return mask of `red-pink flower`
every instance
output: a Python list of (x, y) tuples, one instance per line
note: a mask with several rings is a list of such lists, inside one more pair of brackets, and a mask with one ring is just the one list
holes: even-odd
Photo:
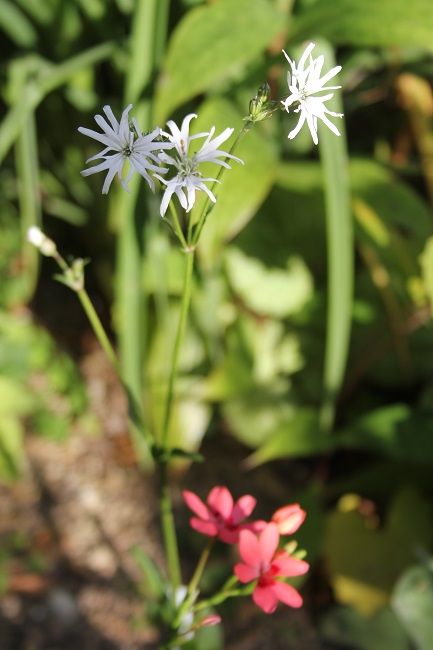
[[(244, 529), (257, 530), (255, 522), (249, 523), (242, 523), (252, 512), (256, 504), (256, 499), (249, 495), (242, 496), (235, 503), (231, 494), (227, 488), (222, 486), (216, 486), (210, 492), (206, 500), (206, 505), (195, 493), (188, 491), (183, 491), (183, 497), (186, 504), (197, 516), (190, 518), (190, 524), (193, 529), (205, 535), (218, 538), (224, 542), (234, 544), (238, 542), (240, 531)], [(261, 522), (257, 522), (259, 528)]]
[(302, 597), (293, 586), (277, 579), (281, 577), (291, 577), (305, 574), (310, 567), (307, 562), (291, 557), (285, 550), (278, 550), (279, 538), (278, 526), (274, 523), (269, 523), (257, 537), (252, 531), (245, 530), (240, 533), (239, 551), (243, 563), (238, 563), (234, 568), (235, 574), (242, 583), (246, 583), (257, 580), (252, 596), (255, 603), (266, 613), (274, 612), (279, 601), (298, 609), (302, 604)]
[(291, 505), (284, 506), (278, 509), (273, 515), (271, 521), (275, 523), (278, 527), (279, 533), (282, 535), (292, 535), (301, 526), (305, 519), (307, 513), (297, 504), (289, 504)]

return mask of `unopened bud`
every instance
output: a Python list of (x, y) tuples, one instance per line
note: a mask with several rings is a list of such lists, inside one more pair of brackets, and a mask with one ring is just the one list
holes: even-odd
[(56, 254), (57, 250), (56, 244), (50, 239), (36, 226), (33, 226), (28, 229), (27, 234), (27, 238), (28, 242), (35, 246), (42, 254), (48, 257), (52, 257)]
[(274, 110), (274, 102), (269, 102), (270, 88), (269, 84), (266, 82), (260, 86), (255, 97), (252, 98), (249, 104), (249, 116), (245, 119), (250, 122), (253, 123), (266, 119)]

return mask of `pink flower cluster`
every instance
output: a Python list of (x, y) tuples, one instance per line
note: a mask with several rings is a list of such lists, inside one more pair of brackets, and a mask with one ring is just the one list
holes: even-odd
[(229, 490), (222, 486), (216, 486), (210, 491), (205, 504), (194, 492), (184, 491), (183, 496), (185, 502), (195, 515), (190, 520), (191, 527), (198, 532), (210, 537), (215, 537), (228, 544), (237, 544), (241, 561), (235, 565), (234, 572), (241, 583), (255, 582), (252, 596), (255, 603), (266, 613), (274, 612), (279, 601), (291, 607), (298, 608), (302, 606), (302, 597), (295, 588), (287, 583), (284, 579), (305, 574), (309, 568), (308, 563), (293, 556), (286, 550), (280, 547), (280, 535), (292, 535), (303, 524), (306, 514), (298, 504), (291, 504), (278, 509), (273, 515), (270, 522), (261, 520), (247, 521), (256, 506), (256, 499), (250, 495), (244, 495), (235, 502)]

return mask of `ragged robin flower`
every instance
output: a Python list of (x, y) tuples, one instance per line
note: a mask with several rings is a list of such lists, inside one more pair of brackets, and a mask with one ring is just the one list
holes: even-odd
[(321, 76), (324, 60), (323, 54), (313, 60), (311, 53), (315, 46), (314, 42), (310, 43), (303, 53), (298, 63), (292, 60), (283, 49), (283, 53), (290, 65), (291, 69), (287, 74), (287, 81), (290, 93), (288, 97), (281, 102), (288, 113), (292, 110), (300, 115), (297, 125), (288, 135), (288, 139), (293, 139), (300, 131), (305, 122), (309, 128), (314, 144), (318, 145), (318, 137), (317, 128), (319, 119), (336, 135), (341, 135), (338, 129), (327, 116), (340, 117), (344, 115), (329, 110), (324, 104), (332, 98), (334, 93), (328, 91), (337, 89), (342, 86), (326, 86), (327, 82), (341, 70), (341, 66), (336, 66)]
[[(200, 170), (200, 163), (210, 162), (231, 169), (225, 159), (232, 159), (242, 163), (240, 159), (219, 149), (219, 146), (233, 134), (233, 128), (227, 128), (214, 138), (215, 126), (208, 132), (204, 132), (193, 135), (189, 135), (190, 121), (198, 115), (190, 114), (184, 118), (180, 130), (173, 120), (166, 122), (170, 132), (162, 132), (174, 149), (173, 155), (163, 152), (158, 156), (161, 162), (174, 168), (175, 174), (172, 178), (163, 178), (156, 174), (154, 175), (166, 186), (160, 208), (160, 214), (164, 217), (173, 194), (177, 196), (182, 207), (188, 212), (193, 208), (197, 191), (204, 191), (212, 202), (216, 203), (216, 197), (206, 184), (208, 182), (216, 182), (215, 178), (204, 178)], [(190, 150), (190, 146), (193, 141), (202, 137), (206, 138), (199, 149), (194, 154)]]

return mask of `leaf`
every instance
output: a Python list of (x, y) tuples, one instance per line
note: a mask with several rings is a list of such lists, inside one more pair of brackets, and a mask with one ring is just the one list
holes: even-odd
[(145, 595), (150, 596), (154, 599), (159, 599), (163, 597), (166, 591), (166, 583), (162, 574), (159, 568), (143, 549), (141, 546), (135, 546), (132, 550), (132, 554), (140, 569), (143, 576), (143, 579), (139, 586), (142, 591)]
[(433, 448), (432, 444), (433, 432), (433, 422), (430, 413), (417, 412), (404, 404), (394, 404), (389, 406), (376, 409), (367, 413), (358, 419), (351, 423), (350, 430), (338, 435), (341, 447), (356, 449), (366, 449), (385, 454), (389, 457), (410, 462), (433, 463)]
[(295, 458), (319, 454), (332, 449), (335, 445), (335, 438), (320, 431), (317, 414), (313, 409), (300, 409), (280, 423), (274, 432), (269, 436), (268, 441), (247, 459), (248, 466), (251, 467), (280, 458)]
[(404, 573), (399, 580), (394, 590), (392, 598), (392, 607), (418, 650), (431, 650), (433, 646), (433, 572), (431, 567), (425, 566), (413, 566)]
[(284, 17), (266, 0), (235, 0), (220, 0), (220, 2), (198, 7), (189, 11), (176, 27), (171, 38), (157, 89), (155, 101), (155, 120), (159, 124), (176, 108), (189, 99), (238, 74), (249, 63), (255, 60), (284, 28)]
[(340, 499), (336, 510), (329, 516), (324, 545), (324, 551), (332, 585), (339, 602), (352, 605), (360, 612), (370, 615), (388, 603), (394, 585), (401, 572), (413, 562), (417, 548), (421, 546), (429, 547), (433, 540), (433, 531), (431, 505), (415, 490), (404, 488), (397, 493), (388, 510), (385, 521), (379, 526), (376, 517), (361, 514), (362, 499), (356, 495), (346, 495)]
[[(210, 213), (200, 238), (199, 252), (202, 264), (209, 267), (213, 265), (220, 254), (225, 243), (237, 235), (251, 219), (268, 194), (274, 181), (277, 169), (277, 153), (269, 139), (258, 129), (253, 129), (245, 135), (234, 152), (244, 163), (230, 162), (232, 170), (226, 170), (216, 191), (217, 202)], [(232, 104), (226, 100), (213, 98), (203, 103), (199, 110), (199, 116), (193, 128), (198, 131), (208, 131), (214, 125), (217, 133), (228, 127), (234, 128), (235, 132), (242, 127), (241, 116)], [(215, 165), (202, 165), (204, 176), (215, 177)], [(203, 205), (203, 201), (198, 201), (193, 211), (193, 217), (198, 218)], [(228, 142), (224, 143), (223, 147), (227, 152), (235, 135)]]
[[(327, 240), (328, 291), (327, 324), (323, 384), (323, 396), (319, 420), (324, 430), (330, 430), (333, 426), (337, 397), (343, 381), (347, 361), (352, 317), (354, 261), (354, 246), (348, 170), (348, 158), (344, 124), (343, 120), (339, 125), (341, 137), (337, 137), (326, 127), (319, 128), (319, 148), (324, 176)], [(332, 49), (328, 45), (320, 44), (317, 53), (323, 54), (330, 68), (336, 65)], [(343, 113), (341, 92), (337, 91), (328, 104), (329, 109), (338, 113)]]
[(344, 607), (334, 607), (323, 619), (320, 628), (322, 638), (333, 647), (355, 648), (359, 650), (382, 650), (386, 649), (399, 650), (411, 650), (408, 638), (395, 615), (389, 608), (383, 608), (373, 616), (364, 616), (355, 610)]
[(286, 270), (275, 268), (268, 269), (259, 259), (247, 256), (240, 250), (233, 246), (227, 249), (225, 256), (226, 267), (229, 281), (235, 294), (240, 298), (247, 307), (259, 315), (266, 315), (281, 319), (300, 311), (312, 296), (313, 287), (311, 275), (302, 260), (297, 257), (289, 258)]
[(422, 47), (431, 48), (432, 44), (431, 36), (433, 29), (433, 5), (430, 0), (413, 0), (409, 3), (405, 0), (333, 0), (318, 0), (299, 13), (292, 23), (291, 41), (299, 41), (319, 35), (336, 44), (350, 44), (360, 46), (383, 46)]

